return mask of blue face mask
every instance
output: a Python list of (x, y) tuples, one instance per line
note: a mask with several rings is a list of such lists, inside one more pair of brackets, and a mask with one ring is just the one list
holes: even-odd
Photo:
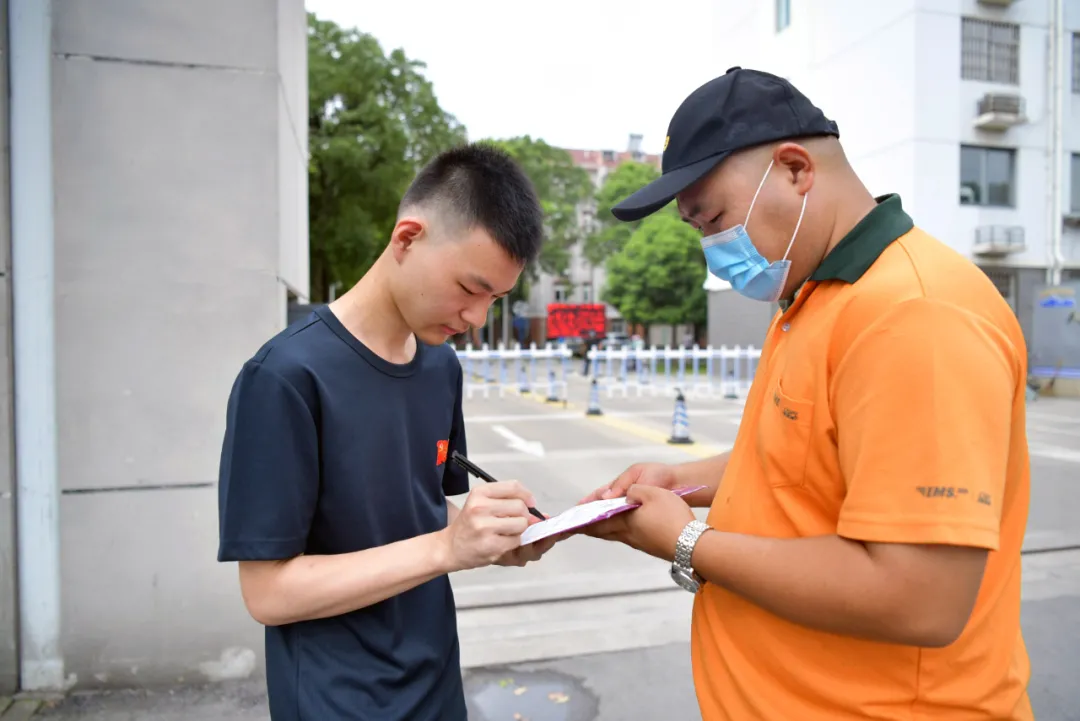
[(703, 238), (701, 242), (709, 271), (723, 280), (729, 282), (736, 291), (749, 298), (765, 302), (774, 302), (779, 300), (789, 273), (791, 263), (787, 258), (798, 232), (805, 211), (807, 197), (804, 193), (801, 212), (790, 242), (783, 258), (770, 264), (756, 249), (745, 229), (754, 205), (773, 164), (771, 161), (753, 198), (744, 223)]

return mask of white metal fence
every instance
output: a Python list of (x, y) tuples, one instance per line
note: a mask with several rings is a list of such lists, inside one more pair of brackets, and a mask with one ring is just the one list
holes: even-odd
[(680, 390), (687, 395), (713, 397), (740, 398), (745, 396), (753, 379), (760, 356), (760, 349), (740, 346), (701, 347), (695, 346), (690, 348), (672, 347), (597, 349), (589, 351), (590, 377), (595, 377), (601, 390), (609, 397), (618, 394), (624, 397), (631, 395), (671, 395)]
[[(591, 349), (588, 353), (588, 380), (596, 379), (599, 390), (609, 396), (673, 395), (677, 389), (690, 396), (744, 398), (756, 371), (761, 349), (753, 347), (655, 347), (648, 348)], [(584, 359), (574, 357), (566, 345), (549, 343), (540, 348), (535, 343), (525, 348), (515, 343), (513, 347), (467, 347), (457, 352), (465, 374), (464, 388), (468, 398), (478, 393), (488, 398), (493, 391), (501, 397), (507, 393), (541, 393), (551, 402), (568, 399), (570, 378), (576, 378), (585, 383)]]
[(496, 349), (490, 349), (486, 343), (479, 350), (469, 345), (463, 350), (458, 350), (457, 354), (464, 370), (464, 391), (470, 399), (474, 393), (481, 393), (486, 399), (493, 390), (501, 396), (508, 392), (519, 393), (533, 392), (546, 394), (550, 400), (566, 400), (568, 395), (567, 380), (572, 353), (567, 346), (548, 343), (543, 347), (537, 347), (535, 343), (526, 348), (517, 343), (511, 348), (506, 348), (501, 342)]

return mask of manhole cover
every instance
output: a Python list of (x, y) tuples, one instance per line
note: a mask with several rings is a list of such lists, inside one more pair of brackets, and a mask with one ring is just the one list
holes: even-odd
[(540, 671), (534, 672), (484, 671), (470, 675), (466, 682), (466, 694), (469, 701), (470, 721), (592, 721), (596, 718), (598, 709), (596, 698), (575, 678), (552, 672)]

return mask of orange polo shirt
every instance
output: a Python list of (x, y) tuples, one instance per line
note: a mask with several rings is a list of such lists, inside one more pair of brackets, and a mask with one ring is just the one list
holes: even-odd
[(1026, 348), (1016, 316), (984, 273), (965, 258), (915, 227), (896, 196), (887, 196), (834, 250), (770, 327), (731, 457), (708, 517), (709, 526), (723, 531), (782, 538), (835, 534), (858, 541), (976, 546), (992, 550), (973, 614), (958, 641), (938, 650), (872, 642), (814, 630), (791, 623), (714, 584), (706, 584), (694, 602), (691, 660), (703, 720), (842, 721), (848, 719), (1032, 719), (1028, 697), (1029, 661), (1020, 630), (1021, 550), (1029, 506), (1029, 468), (1025, 420)]

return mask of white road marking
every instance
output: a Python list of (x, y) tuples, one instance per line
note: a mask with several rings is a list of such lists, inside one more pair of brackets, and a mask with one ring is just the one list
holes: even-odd
[(504, 438), (508, 443), (511, 448), (539, 458), (543, 458), (545, 454), (542, 443), (538, 441), (528, 441), (504, 426), (500, 425), (493, 425), (491, 429)]
[(1080, 451), (1035, 443), (1029, 442), (1029, 455), (1035, 457), (1072, 463), (1080, 463)]
[[(580, 412), (556, 412), (552, 413), (532, 413), (466, 416), (467, 424), (586, 420)], [(1065, 447), (1029, 438), (1029, 454), (1033, 457), (1068, 463), (1080, 463), (1080, 450)], [(1029, 423), (1028, 430), (1030, 435), (1063, 435), (1070, 438), (1078, 433), (1080, 428), (1074, 429), (1067, 425), (1078, 421), (1062, 417), (1051, 418), (1041, 413), (1037, 423)], [(511, 448), (539, 458), (546, 456), (542, 444), (525, 440), (503, 425), (493, 425), (492, 429), (509, 442)], [(719, 422), (738, 426), (741, 421), (741, 409), (737, 408), (691, 410), (690, 417), (716, 417)], [(642, 410), (638, 411), (605, 411), (605, 415), (612, 418), (660, 418), (670, 416), (671, 412), (664, 410)], [(1053, 428), (1045, 426), (1046, 422), (1067, 424)], [(621, 456), (622, 448), (614, 452)]]
[(1022, 564), (1022, 602), (1028, 602), (1044, 600), (1061, 597), (1080, 597), (1080, 550), (1071, 550), (1052, 553), (1024, 556)]
[(693, 446), (639, 444), (620, 447), (599, 447), (546, 451), (544, 458), (524, 456), (519, 452), (484, 452), (470, 453), (470, 459), (479, 464), (510, 463), (556, 462), (573, 461), (593, 461), (603, 458), (624, 459), (628, 465), (634, 462), (650, 460), (672, 462), (687, 460), (691, 456), (684, 450)]
[(1080, 417), (1075, 417), (1054, 413), (1039, 413), (1028, 410), (1026, 417), (1030, 420), (1034, 420), (1042, 422), (1057, 424), (1076, 425), (1080, 426)]
[[(556, 413), (534, 413), (485, 415), (465, 415), (466, 423), (495, 423), (572, 420), (585, 418), (582, 412), (560, 412)], [(649, 417), (669, 417), (673, 416), (673, 411), (664, 410), (658, 411), (612, 411), (604, 410), (605, 416), (624, 418)], [(741, 409), (722, 410), (708, 409), (706, 410), (690, 410), (688, 414), (691, 419), (698, 417), (729, 416), (728, 420), (738, 425)]]

